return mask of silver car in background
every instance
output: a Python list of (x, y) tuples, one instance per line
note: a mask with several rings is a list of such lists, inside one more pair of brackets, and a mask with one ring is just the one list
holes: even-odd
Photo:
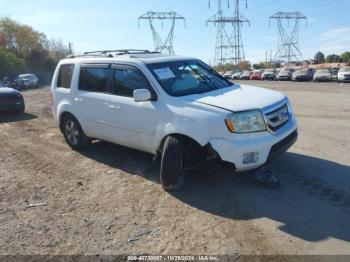
[(315, 74), (313, 78), (313, 82), (318, 82), (325, 81), (323, 82), (332, 81), (332, 75), (330, 70), (328, 69), (318, 69)]

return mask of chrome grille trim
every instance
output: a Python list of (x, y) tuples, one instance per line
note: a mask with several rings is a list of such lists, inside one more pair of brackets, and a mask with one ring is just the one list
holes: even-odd
[(262, 111), (268, 131), (272, 133), (276, 132), (287, 123), (291, 120), (291, 112), (289, 111), (288, 104), (288, 99), (283, 99), (283, 100), (275, 104), (265, 108)]

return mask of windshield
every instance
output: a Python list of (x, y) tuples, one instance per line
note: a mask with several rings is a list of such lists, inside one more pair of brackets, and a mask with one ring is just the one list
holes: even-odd
[(160, 63), (152, 64), (148, 64), (147, 66), (165, 91), (172, 96), (181, 96), (204, 93), (232, 86), (232, 83), (225, 79), (204, 63), (198, 60), (188, 60), (186, 61), (180, 61)]
[(322, 70), (318, 70), (317, 73), (327, 73), (327, 74), (331, 72), (327, 69), (320, 69)]
[(18, 78), (29, 78), (32, 76), (30, 75), (26, 75), (28, 74), (24, 75), (19, 75)]
[(306, 74), (309, 72), (306, 70), (300, 70), (295, 73), (299, 74)]
[(348, 68), (344, 68), (340, 69), (340, 72), (350, 72), (350, 67), (346, 67)]

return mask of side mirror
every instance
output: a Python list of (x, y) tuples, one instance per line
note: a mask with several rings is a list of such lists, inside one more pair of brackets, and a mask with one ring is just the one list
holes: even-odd
[(151, 93), (150, 90), (146, 89), (137, 89), (139, 90), (134, 90), (133, 95), (134, 101), (137, 102), (144, 102), (154, 100), (156, 100), (156, 95)]

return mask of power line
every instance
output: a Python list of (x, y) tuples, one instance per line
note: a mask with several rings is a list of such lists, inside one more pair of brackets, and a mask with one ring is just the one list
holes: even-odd
[[(152, 33), (153, 40), (155, 48), (155, 52), (156, 51), (163, 53), (174, 54), (174, 49), (173, 44), (175, 25), (177, 20), (183, 20), (186, 26), (186, 22), (184, 17), (177, 13), (173, 11), (171, 12), (157, 12), (151, 11), (139, 17), (138, 21), (143, 20), (148, 20)], [(165, 40), (162, 40), (157, 30), (155, 25), (154, 20), (159, 20), (162, 24), (162, 28), (164, 25), (164, 21), (169, 20), (170, 22), (170, 29)]]
[[(223, 0), (217, 0), (218, 12), (214, 16), (207, 20), (207, 24), (212, 23), (217, 26), (217, 32), (214, 63), (221, 64), (231, 63), (236, 65), (246, 58), (245, 57), (242, 38), (241, 33), (241, 27), (243, 23), (250, 23), (250, 21), (241, 14), (239, 10), (239, 6), (240, 0), (235, 0), (235, 11), (233, 17), (228, 17), (224, 15), (223, 6)], [(233, 32), (231, 35), (227, 32), (226, 25), (228, 24), (233, 26)], [(230, 8), (230, 0), (227, 0), (227, 8)], [(212, 2), (209, 0), (209, 8)]]
[[(270, 21), (272, 20), (276, 20), (279, 33), (279, 38), (278, 49), (275, 56), (276, 61), (284, 62), (288, 63), (301, 61), (303, 58), (300, 48), (299, 43), (299, 29), (300, 21), (303, 20), (307, 21), (307, 17), (300, 12), (278, 12), (270, 17)], [(283, 21), (287, 21), (289, 26), (290, 23), (294, 23), (293, 28), (289, 35), (284, 25)]]

